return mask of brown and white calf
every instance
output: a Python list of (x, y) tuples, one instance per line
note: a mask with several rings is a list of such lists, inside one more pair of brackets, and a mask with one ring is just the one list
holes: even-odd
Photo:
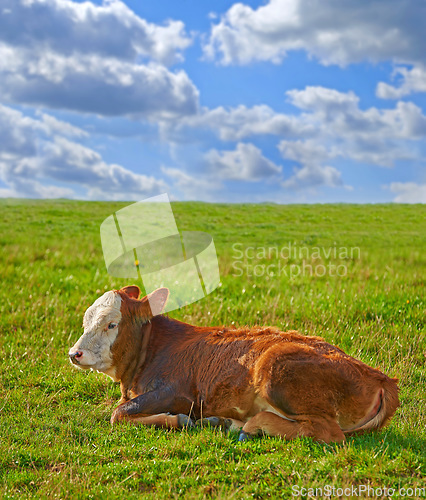
[(197, 327), (160, 315), (153, 317), (150, 309), (162, 310), (168, 298), (169, 291), (162, 287), (141, 300), (139, 287), (130, 286), (107, 292), (86, 311), (83, 322), (84, 333), (69, 352), (70, 360), (79, 368), (97, 370), (120, 382), (122, 398), (111, 419), (112, 423), (125, 420), (142, 424), (178, 428), (194, 424), (189, 414), (202, 422), (241, 430), (240, 440), (263, 433), (291, 439), (300, 436), (308, 436), (327, 442), (344, 440), (347, 434), (379, 429), (391, 418), (399, 404), (397, 381), (353, 358), (318, 337), (303, 336), (294, 331), (282, 332), (275, 328), (243, 328)]

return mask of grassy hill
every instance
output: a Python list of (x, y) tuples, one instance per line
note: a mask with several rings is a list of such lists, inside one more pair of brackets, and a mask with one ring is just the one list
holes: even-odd
[(219, 259), (222, 285), (203, 300), (169, 314), (175, 318), (203, 325), (270, 325), (321, 336), (352, 355), (400, 380), (401, 405), (389, 427), (379, 433), (350, 438), (342, 445), (318, 444), (307, 438), (289, 442), (269, 437), (239, 444), (236, 435), (207, 429), (176, 432), (124, 425), (111, 430), (109, 419), (120, 393), (118, 385), (102, 374), (76, 371), (67, 360), (67, 351), (82, 333), (81, 324), (84, 311), (103, 291), (131, 283), (107, 276), (98, 232), (101, 221), (126, 203), (2, 200), (0, 204), (0, 360), (0, 495), (4, 498), (46, 497), (71, 498), (174, 498), (183, 495), (187, 498), (289, 498), (303, 487), (348, 487), (359, 485), (393, 488), (413, 488), (425, 487), (426, 422), (425, 315), (426, 237), (426, 205), (238, 205), (193, 203), (172, 203), (179, 229), (206, 231), (213, 235)]

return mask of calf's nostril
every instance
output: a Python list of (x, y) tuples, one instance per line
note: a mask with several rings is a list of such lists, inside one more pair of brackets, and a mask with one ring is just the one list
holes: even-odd
[(77, 351), (73, 353), (70, 353), (69, 356), (71, 360), (82, 358), (80, 357), (83, 355), (82, 351)]

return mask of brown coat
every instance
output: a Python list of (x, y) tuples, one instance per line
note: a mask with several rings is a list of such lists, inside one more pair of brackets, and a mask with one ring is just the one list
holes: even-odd
[(399, 406), (397, 381), (353, 358), (321, 338), (301, 335), (294, 331), (282, 332), (275, 328), (247, 327), (235, 329), (215, 327), (197, 327), (163, 316), (151, 317), (149, 302), (154, 300), (166, 303), (168, 292), (163, 288), (140, 300), (137, 287), (126, 287), (115, 292), (121, 296), (121, 318), (117, 338), (111, 350), (117, 380), (121, 382), (122, 400), (112, 417), (112, 422), (128, 420), (138, 423), (168, 427), (179, 427), (190, 422), (182, 414), (199, 418), (220, 417), (213, 421), (239, 428), (243, 426), (244, 436), (264, 432), (289, 438), (306, 435), (326, 442), (343, 440), (346, 434), (382, 428)]

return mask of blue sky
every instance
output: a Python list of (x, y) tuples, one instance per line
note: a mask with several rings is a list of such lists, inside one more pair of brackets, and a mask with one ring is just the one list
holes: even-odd
[(193, 0), (144, 2), (140, 1), (0, 0), (0, 197), (10, 197), (138, 200), (165, 192), (173, 199), (230, 202), (322, 203), (327, 202), (426, 202), (426, 58), (424, 50), (425, 1), (421, 0), (276, 0), (235, 3), (231, 1), (200, 2)]

